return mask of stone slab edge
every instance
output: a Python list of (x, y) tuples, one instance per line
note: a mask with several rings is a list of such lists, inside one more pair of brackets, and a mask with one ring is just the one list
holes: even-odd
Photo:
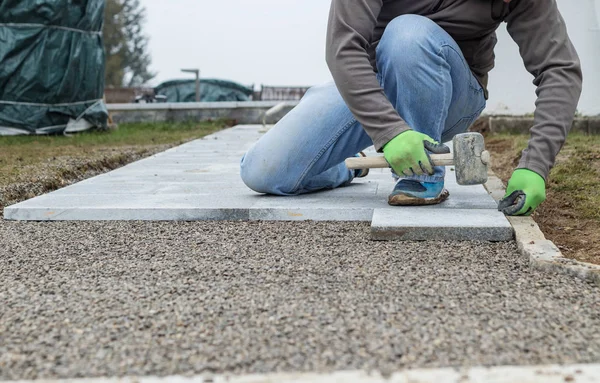
[[(574, 276), (594, 283), (600, 286), (600, 266), (569, 259), (564, 257), (556, 245), (545, 237), (538, 225), (531, 217), (507, 217), (514, 229), (517, 244), (521, 253), (528, 257), (533, 267), (543, 270), (558, 272)], [(490, 194), (496, 201), (500, 201), (505, 194), (505, 187), (501, 180), (491, 172), (488, 182), (484, 185)]]
[(487, 382), (502, 383), (529, 383), (600, 382), (600, 364), (581, 364), (577, 365), (517, 366), (459, 368), (440, 368), (405, 370), (388, 374), (383, 374), (379, 372), (355, 371), (344, 371), (324, 373), (285, 373), (242, 375), (212, 375), (151, 377), (91, 378), (19, 381), (23, 383), (161, 383), (269, 383), (324, 383), (328, 382), (343, 383), (440, 383), (483, 383)]
[(512, 240), (512, 234), (505, 228), (479, 228), (471, 227), (467, 228), (461, 227), (452, 228), (448, 227), (444, 227), (443, 234), (440, 234), (440, 227), (407, 227), (402, 230), (396, 229), (392, 231), (388, 228), (371, 228), (371, 239), (375, 241), (426, 241), (435, 238), (435, 240), (460, 241), (473, 241), (474, 236), (479, 241), (483, 241), (504, 242)]
[[(377, 241), (427, 241), (433, 238), (437, 240), (506, 242), (514, 240), (514, 231), (512, 227), (500, 212), (493, 212), (493, 221), (499, 218), (504, 222), (496, 225), (483, 221), (480, 225), (468, 226), (470, 225), (458, 226), (451, 224), (430, 226), (417, 223), (395, 226), (394, 222), (390, 222), (390, 215), (397, 217), (394, 208), (382, 208), (374, 210), (371, 228), (371, 239)], [(449, 214), (463, 216), (469, 219), (480, 219), (471, 213), (489, 215), (489, 210), (469, 209), (455, 209), (449, 210), (443, 209), (439, 211), (431, 211), (433, 220), (445, 221)], [(407, 207), (400, 212), (414, 214), (418, 211), (427, 211), (425, 207)]]

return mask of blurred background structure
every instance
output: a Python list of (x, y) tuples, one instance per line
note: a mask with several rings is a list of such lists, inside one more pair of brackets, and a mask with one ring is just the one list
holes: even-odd
[(105, 59), (102, 40), (104, 0), (80, 0), (76, 2), (65, 0), (46, 1), (32, 0), (0, 1), (0, 135), (45, 134), (81, 131), (96, 127), (107, 128), (108, 114), (103, 102)]
[[(600, 95), (598, 91), (600, 87), (600, 0), (557, 0), (559, 8), (565, 20), (571, 38), (580, 56), (584, 74), (583, 91), (578, 110), (582, 115), (600, 115)], [(520, 115), (533, 113), (536, 99), (535, 88), (532, 83), (532, 77), (524, 68), (517, 46), (506, 31), (506, 26), (502, 25), (498, 31), (498, 43), (495, 50), (497, 63), (496, 67), (490, 75), (490, 97), (486, 114), (501, 114)]]
[[(179, 0), (176, 5), (159, 0), (144, 0), (147, 17), (144, 30), (150, 38), (147, 47), (152, 54), (152, 66), (154, 77), (146, 83), (155, 85), (175, 79), (181, 65), (199, 66), (207, 77), (233, 81), (248, 87), (255, 83), (269, 84), (255, 89), (251, 100), (296, 99), (305, 93), (302, 88), (332, 80), (324, 60), (326, 26), (330, 2), (319, 0), (281, 2), (277, 0), (233, 0), (221, 3), (201, 4), (194, 0)], [(581, 57), (585, 77), (584, 88), (578, 111), (583, 115), (600, 115), (600, 99), (596, 90), (600, 88), (600, 0), (557, 0), (572, 39)], [(516, 45), (506, 31), (506, 26), (502, 25), (498, 31), (498, 44), (496, 48), (496, 67), (490, 75), (490, 99), (485, 113), (499, 115), (526, 115), (534, 112), (536, 95), (532, 76), (525, 70)], [(289, 82), (303, 86), (286, 89)], [(228, 15), (226, 24), (218, 15)]]
[[(71, 132), (107, 126), (108, 113), (105, 104), (142, 103), (159, 103), (281, 101), (298, 102), (310, 86), (332, 80), (324, 59), (329, 2), (320, 0), (282, 2), (278, 0), (232, 0), (228, 2), (198, 2), (194, 0), (180, 0), (176, 3), (152, 0), (81, 0), (76, 3), (69, 0), (0, 1), (0, 39), (12, 42), (0, 46), (0, 134), (37, 134)], [(578, 114), (590, 116), (600, 115), (600, 24), (600, 0), (557, 0), (581, 59), (584, 72), (584, 88), (578, 110)], [(490, 74), (490, 98), (485, 113), (492, 115), (529, 115), (534, 112), (536, 96), (531, 75), (525, 70), (517, 47), (502, 24), (499, 30), (496, 51), (496, 67)], [(181, 74), (181, 68), (192, 67), (207, 78), (194, 79)]]

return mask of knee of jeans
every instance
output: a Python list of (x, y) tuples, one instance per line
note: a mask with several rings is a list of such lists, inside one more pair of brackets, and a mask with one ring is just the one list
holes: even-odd
[(240, 176), (245, 185), (252, 190), (258, 193), (278, 195), (288, 195), (292, 193), (293, 185), (284, 184), (285, 180), (279, 176), (280, 172), (276, 165), (277, 161), (271, 161), (267, 158), (261, 158), (256, 154), (250, 151), (242, 158), (240, 166)]
[(259, 193), (268, 193), (268, 183), (265, 177), (261, 177), (261, 172), (256, 165), (258, 162), (254, 160), (251, 152), (247, 152), (243, 157), (240, 164), (240, 176), (245, 185), (252, 190)]
[(391, 62), (395, 66), (399, 64), (421, 63), (429, 53), (436, 50), (435, 43), (435, 37), (437, 30), (441, 28), (432, 21), (424, 16), (414, 15), (401, 15), (392, 20), (387, 26), (381, 39), (377, 47), (377, 63), (380, 68), (387, 62)]

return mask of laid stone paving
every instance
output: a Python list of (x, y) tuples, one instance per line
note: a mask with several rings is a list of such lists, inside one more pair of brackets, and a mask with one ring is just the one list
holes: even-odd
[(368, 177), (356, 181), (348, 187), (295, 197), (283, 197), (259, 195), (246, 187), (239, 177), (239, 163), (242, 156), (263, 133), (263, 127), (258, 125), (240, 125), (166, 151), (116, 170), (81, 182), (57, 191), (5, 208), (5, 219), (31, 221), (82, 220), (149, 220), (154, 221), (177, 220), (260, 220), (371, 221), (374, 216), (373, 237), (377, 239), (425, 239), (425, 229), (436, 231), (438, 239), (464, 239), (504, 241), (513, 239), (513, 231), (505, 217), (497, 211), (495, 202), (482, 186), (458, 186), (450, 170), (446, 182), (451, 195), (449, 200), (437, 206), (414, 208), (390, 208), (387, 204), (387, 196), (395, 184), (388, 170), (374, 170)]

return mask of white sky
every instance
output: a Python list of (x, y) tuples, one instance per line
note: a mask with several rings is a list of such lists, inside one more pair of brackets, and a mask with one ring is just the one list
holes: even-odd
[(247, 85), (312, 85), (324, 82), (331, 78), (325, 62), (325, 37), (330, 1), (323, 0), (141, 0), (147, 11), (146, 33), (150, 38), (149, 46), (152, 57), (152, 70), (159, 73), (150, 85), (156, 85), (162, 81), (177, 78), (187, 78), (192, 75), (179, 72), (181, 68), (200, 68), (202, 77), (228, 79)]
[[(146, 33), (150, 38), (150, 49), (152, 57), (152, 69), (159, 74), (149, 85), (157, 85), (163, 81), (178, 78), (191, 78), (190, 74), (180, 73), (181, 68), (200, 68), (202, 77), (227, 79), (247, 85), (315, 85), (332, 79), (325, 62), (325, 39), (330, 0), (141, 0), (147, 11)], [(571, 36), (580, 54), (585, 72), (584, 90), (580, 104), (580, 111), (589, 114), (599, 114), (598, 90), (600, 86), (600, 31), (598, 24), (600, 17), (600, 0), (573, 1), (569, 0), (557, 0), (567, 22)], [(533, 112), (535, 96), (531, 75), (525, 71), (517, 47), (502, 27), (499, 34), (499, 43), (496, 48), (497, 64), (491, 75), (489, 87), (491, 92), (488, 108), (489, 112), (522, 114)]]

